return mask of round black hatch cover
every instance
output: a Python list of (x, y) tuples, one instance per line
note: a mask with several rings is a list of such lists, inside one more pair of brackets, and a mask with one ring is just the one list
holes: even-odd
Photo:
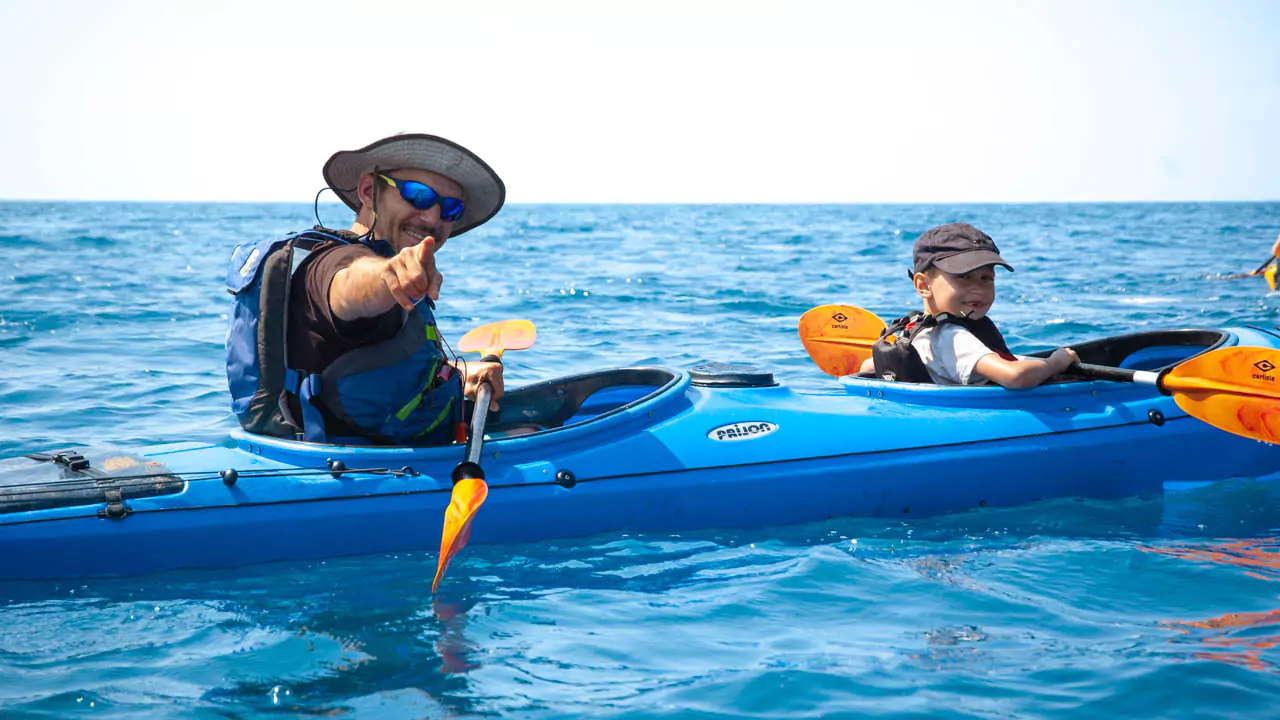
[(777, 385), (772, 373), (750, 364), (711, 362), (692, 367), (689, 371), (693, 385), (713, 387), (765, 387)]

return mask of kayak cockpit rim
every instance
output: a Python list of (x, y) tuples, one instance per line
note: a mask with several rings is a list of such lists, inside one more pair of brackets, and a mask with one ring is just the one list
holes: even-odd
[[(1158, 372), (1200, 355), (1222, 347), (1238, 344), (1238, 337), (1228, 330), (1184, 328), (1137, 332), (1089, 341), (1069, 346), (1079, 355), (1081, 362), (1087, 364)], [(1032, 357), (1048, 357), (1054, 350), (1050, 349), (1027, 354)], [(1187, 348), (1199, 348), (1190, 353)]]
[[(868, 373), (839, 378), (846, 393), (913, 404), (986, 407), (1023, 404), (1034, 399), (1065, 398), (1082, 393), (1158, 394), (1157, 390), (1146, 386), (1070, 377), (1056, 378), (1038, 387), (1027, 390), (1009, 390), (996, 385), (942, 386), (929, 383), (909, 383), (881, 380)], [(1136, 332), (1069, 345), (1078, 354), (1082, 363), (1158, 373), (1209, 351), (1239, 344), (1238, 334), (1228, 330), (1187, 328)], [(1048, 357), (1053, 349), (1020, 354), (1030, 357)]]
[[(658, 366), (636, 366), (593, 371), (547, 380), (511, 390), (501, 400), (499, 414), (489, 416), (486, 445), (557, 435), (588, 425), (594, 426), (631, 411), (656, 404), (660, 399), (676, 396), (691, 381), (688, 373)], [(408, 458), (426, 455), (457, 453), (464, 445), (460, 443), (425, 446), (345, 445), (311, 443), (291, 438), (264, 436), (234, 428), (230, 435), (238, 446), (256, 454), (264, 454), (264, 448), (308, 452), (330, 449), (335, 453), (377, 451), (379, 456)]]

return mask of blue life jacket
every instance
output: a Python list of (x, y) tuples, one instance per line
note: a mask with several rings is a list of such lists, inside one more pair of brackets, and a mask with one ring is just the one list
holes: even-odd
[[(308, 373), (288, 366), (287, 329), (291, 280), (314, 248), (322, 242), (352, 242), (328, 230), (319, 227), (285, 237), (244, 243), (234, 249), (227, 273), (227, 287), (233, 298), (226, 341), (228, 378), (233, 410), (245, 430), (260, 434), (326, 442), (432, 445), (451, 442), (455, 425), (462, 420), (462, 388), (460, 374), (447, 362), (440, 336), (427, 301), (410, 312), (397, 308), (402, 316), (401, 328), (392, 338), (345, 352), (320, 373)], [(338, 419), (356, 438), (330, 436), (325, 429), (325, 417)], [(391, 248), (381, 241), (370, 247), (386, 257)]]

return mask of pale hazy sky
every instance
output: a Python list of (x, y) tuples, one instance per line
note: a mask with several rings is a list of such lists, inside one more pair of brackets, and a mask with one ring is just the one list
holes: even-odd
[(479, 153), (503, 176), (513, 202), (987, 202), (1173, 200), (1280, 200), (1280, 1), (857, 2), (648, 0), (633, 2), (371, 0), (367, 2), (0, 0), (0, 199), (309, 201), (322, 184), (320, 169), (328, 155), (398, 132), (429, 132), (451, 138)]

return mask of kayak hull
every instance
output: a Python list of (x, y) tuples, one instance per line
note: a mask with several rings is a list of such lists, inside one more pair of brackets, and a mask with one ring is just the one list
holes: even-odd
[[(491, 492), (473, 527), (471, 543), (515, 543), (616, 532), (669, 532), (703, 528), (746, 528), (802, 523), (847, 516), (908, 518), (1066, 497), (1106, 499), (1160, 494), (1168, 484), (1268, 476), (1280, 470), (1280, 449), (1219, 431), (1183, 414), (1171, 400), (1149, 388), (1110, 382), (1077, 382), (1018, 392), (994, 388), (907, 387), (847, 377), (840, 393), (800, 394), (782, 385), (735, 386), (699, 383), (689, 372), (632, 368), (591, 374), (587, 401), (556, 409), (562, 424), (553, 428), (512, 428), (486, 441), (483, 459)], [(183, 482), (177, 492), (98, 503), (74, 503), (0, 514), (0, 577), (12, 579), (130, 575), (177, 568), (222, 568), (269, 562), (438, 548), (453, 466), (462, 460), (463, 447), (389, 448), (314, 445), (235, 432), (229, 445), (183, 443), (147, 448), (141, 456)], [(1275, 347), (1280, 337), (1244, 327), (1230, 333), (1230, 342)], [(525, 393), (555, 399), (583, 383), (577, 375)], [(512, 390), (502, 413), (539, 415)]]

